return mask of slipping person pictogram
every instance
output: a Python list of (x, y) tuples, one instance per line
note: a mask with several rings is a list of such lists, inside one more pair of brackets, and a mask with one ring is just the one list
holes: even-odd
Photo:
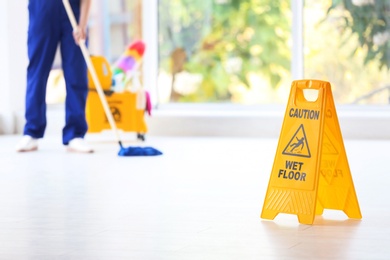
[(299, 153), (304, 147), (304, 142), (305, 138), (303, 137), (299, 139), (296, 137), (295, 137), (297, 140), (297, 142), (290, 145), (290, 147), (294, 147), (291, 150), (291, 152), (294, 152), (294, 150), (300, 147), (301, 145), (301, 147), (297, 153)]
[(282, 154), (287, 155), (297, 156), (310, 158), (311, 156), (310, 150), (308, 144), (305, 131), (303, 125), (301, 124), (298, 129), (290, 140), (286, 147), (284, 149)]

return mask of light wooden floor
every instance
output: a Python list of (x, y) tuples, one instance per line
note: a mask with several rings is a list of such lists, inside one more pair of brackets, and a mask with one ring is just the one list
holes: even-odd
[[(0, 259), (164, 259), (168, 260), (207, 259), (390, 259), (390, 141), (346, 140), (345, 145), (363, 217), (362, 221), (347, 219), (343, 212), (326, 210), (324, 215), (316, 218), (314, 225), (301, 225), (294, 215), (280, 214), (274, 221), (260, 220), (260, 215), (277, 144), (277, 139), (233, 138), (165, 138), (149, 137), (144, 145), (150, 145), (162, 150), (165, 155), (158, 157), (117, 157), (118, 145), (114, 142), (103, 141), (98, 138), (89, 139), (98, 152), (92, 155), (66, 153), (59, 136), (49, 136), (41, 141), (41, 146), (38, 152), (19, 154), (12, 151), (20, 136), (0, 136)], [(139, 143), (126, 143), (126, 147)]]

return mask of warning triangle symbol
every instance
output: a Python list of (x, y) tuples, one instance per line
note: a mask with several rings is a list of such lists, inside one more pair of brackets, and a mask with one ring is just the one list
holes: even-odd
[(293, 136), (283, 151), (282, 154), (287, 155), (311, 158), (310, 149), (308, 145), (306, 135), (303, 124), (301, 124), (298, 129)]

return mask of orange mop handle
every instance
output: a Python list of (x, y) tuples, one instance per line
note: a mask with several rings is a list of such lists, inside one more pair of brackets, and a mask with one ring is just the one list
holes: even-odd
[[(116, 125), (109, 107), (95, 69), (91, 60), (90, 55), (85, 43), (84, 39), (79, 40), (79, 45), (86, 63), (95, 85), (97, 92), (99, 96), (109, 123), (116, 136), (116, 139), (122, 147), (122, 145)], [(73, 30), (76, 30), (78, 26), (72, 9), (70, 5), (69, 0), (63, 0), (64, 7), (71, 23)]]

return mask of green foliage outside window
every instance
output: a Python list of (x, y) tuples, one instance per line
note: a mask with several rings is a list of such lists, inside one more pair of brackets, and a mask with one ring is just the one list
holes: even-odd
[(390, 66), (390, 1), (386, 0), (333, 0), (332, 5), (327, 12), (330, 13), (334, 10), (342, 8), (345, 10), (340, 17), (344, 20), (343, 29), (344, 27), (344, 33), (352, 33), (357, 35), (359, 44), (354, 50), (355, 53), (359, 48), (363, 48), (367, 51), (364, 63), (366, 64), (373, 61), (379, 61), (380, 68), (385, 67), (389, 70)]
[[(250, 104), (284, 101), (290, 82), (291, 44), (291, 0), (159, 0), (159, 67), (160, 75), (165, 75), (163, 87), (170, 89), (166, 99), (172, 102), (228, 102)], [(370, 92), (388, 88), (390, 80), (388, 72), (390, 65), (390, 0), (329, 0), (325, 1), (305, 0), (304, 11), (304, 77), (325, 80), (331, 82), (336, 103), (388, 103), (383, 91), (371, 97)]]
[(289, 44), (291, 27), (290, 16), (290, 0), (214, 0), (210, 1), (192, 0), (160, 0), (159, 9), (160, 16), (159, 25), (160, 69), (172, 74), (173, 86), (176, 73), (185, 71), (191, 74), (201, 75), (199, 84), (194, 92), (185, 95), (178, 93), (172, 87), (171, 101), (205, 102), (230, 101), (232, 88), (239, 85), (251, 88), (250, 75), (255, 74), (259, 75), (275, 88), (279, 85), (284, 74), (289, 73), (291, 52)]

